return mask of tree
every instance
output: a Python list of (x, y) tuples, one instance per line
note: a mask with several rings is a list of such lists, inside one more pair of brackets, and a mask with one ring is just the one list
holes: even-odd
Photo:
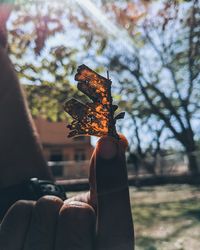
[[(18, 10), (17, 20), (10, 29), (10, 37), (11, 45), (10, 52), (17, 63), (16, 67), (22, 79), (30, 82), (33, 72), (23, 70), (24, 58), (27, 58), (27, 52), (34, 48), (40, 62), (41, 70), (44, 66), (48, 72), (54, 76), (55, 70), (62, 68), (68, 73), (60, 78), (60, 85), (64, 89), (69, 78), (69, 70), (73, 75), (75, 67), (86, 58), (96, 66), (99, 62), (99, 55), (105, 59), (103, 64), (111, 69), (111, 73), (119, 82), (118, 88), (123, 101), (127, 103), (127, 111), (140, 123), (138, 133), (142, 133), (143, 125), (147, 120), (149, 124), (158, 124), (156, 131), (152, 125), (153, 134), (164, 125), (164, 133), (180, 142), (188, 156), (190, 172), (194, 174), (199, 172), (194, 153), (196, 146), (195, 138), (198, 134), (195, 125), (199, 118), (199, 93), (200, 29), (199, 0), (190, 1), (172, 0), (171, 1), (140, 1), (136, 4), (131, 1), (108, 1), (99, 1), (99, 9), (105, 10), (103, 21), (108, 20), (105, 16), (115, 18), (115, 25), (111, 22), (106, 24), (92, 18), (85, 9), (75, 4), (68, 6), (51, 7), (47, 4), (46, 8), (32, 7), (32, 20), (25, 9)], [(67, 62), (64, 67), (60, 61), (64, 54), (65, 60), (69, 55), (61, 53), (59, 58), (54, 55), (55, 48), (49, 47), (48, 38), (64, 31), (67, 35), (66, 20), (78, 31), (81, 46), (69, 56), (69, 61), (74, 63), (72, 67)], [(37, 102), (35, 98), (38, 94), (34, 87), (28, 87), (28, 96), (34, 107)], [(56, 100), (60, 96), (49, 87), (42, 87), (40, 94), (45, 96), (47, 92), (52, 90), (52, 100)], [(53, 53), (54, 58), (52, 62), (44, 60), (43, 48), (48, 49), (49, 54)], [(127, 47), (129, 51), (117, 49), (119, 37), (122, 45)], [(31, 36), (27, 36), (26, 29), (27, 22), (32, 27)], [(39, 82), (40, 86), (49, 86), (49, 81), (45, 80)], [(64, 52), (68, 47), (68, 53), (74, 49), (64, 45)], [(34, 65), (37, 75), (40, 70)], [(84, 52), (84, 56), (78, 56), (80, 52)], [(42, 104), (44, 109), (47, 98)], [(38, 81), (33, 77), (32, 82)], [(58, 72), (56, 81), (60, 77)], [(102, 24), (104, 29), (99, 29)], [(41, 32), (45, 26), (45, 32)], [(46, 105), (48, 111), (50, 106)], [(39, 25), (36, 20), (40, 20)], [(111, 27), (106, 29), (106, 25)], [(55, 116), (61, 114), (58, 112)]]
[[(33, 116), (42, 116), (52, 121), (66, 119), (66, 115), (63, 111), (63, 105), (66, 100), (72, 97), (85, 98), (76, 88), (76, 86), (72, 84), (72, 80), (78, 66), (82, 61), (79, 54), (84, 51), (87, 55), (87, 49), (91, 47), (91, 42), (95, 39), (93, 34), (89, 30), (90, 26), (95, 25), (94, 22), (87, 20), (85, 14), (78, 4), (60, 2), (59, 4), (50, 2), (45, 3), (41, 2), (37, 2), (25, 3), (24, 1), (23, 5), (16, 5), (13, 9), (14, 17), (8, 26), (9, 42), (9, 52), (14, 65), (20, 79), (23, 84), (31, 111)], [(65, 43), (65, 39), (69, 38), (68, 28), (75, 29), (79, 34), (79, 39), (85, 42), (81, 42), (78, 50), (75, 45), (72, 46)], [(105, 45), (105, 39), (102, 39), (97, 49), (99, 54)], [(59, 40), (54, 38), (58, 36), (63, 36)], [(99, 36), (100, 33), (97, 28), (96, 32)], [(96, 69), (97, 73), (101, 67), (97, 67)], [(79, 18), (85, 18), (85, 22)], [(75, 27), (71, 27), (73, 22)], [(58, 42), (54, 43), (54, 39)], [(80, 58), (78, 62), (78, 57)]]
[[(194, 122), (199, 114), (199, 108), (198, 103), (199, 99), (200, 63), (200, 14), (200, 4), (198, 0), (194, 0), (187, 3), (180, 3), (177, 1), (163, 1), (162, 6), (156, 14), (148, 15), (140, 24), (137, 28), (142, 34), (135, 41), (135, 49), (136, 53), (130, 57), (116, 55), (112, 58), (111, 65), (120, 72), (125, 71), (129, 73), (134, 80), (126, 87), (128, 98), (136, 98), (141, 95), (144, 99), (141, 101), (137, 101), (137, 107), (140, 102), (142, 108), (137, 110), (147, 109), (150, 115), (154, 115), (165, 124), (175, 139), (180, 142), (184, 148), (189, 160), (189, 166), (191, 173), (195, 174), (199, 171), (195, 155), (196, 146), (195, 137), (195, 129)], [(144, 54), (148, 52), (148, 57)], [(131, 91), (133, 87), (135, 92)], [(170, 31), (174, 28), (174, 32)]]

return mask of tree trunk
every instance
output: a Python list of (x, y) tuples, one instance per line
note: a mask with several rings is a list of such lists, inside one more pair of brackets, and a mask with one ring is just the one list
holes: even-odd
[(186, 152), (188, 160), (188, 166), (189, 170), (192, 175), (195, 175), (199, 173), (198, 163), (197, 162), (197, 158), (195, 154), (195, 147), (188, 147), (190, 148), (186, 148)]
[(187, 152), (189, 151), (186, 152), (188, 159), (188, 167), (190, 171), (191, 174), (194, 175), (198, 174), (199, 172), (199, 171), (196, 155), (194, 154), (195, 152), (193, 151), (191, 151)]
[(199, 173), (199, 169), (196, 154), (195, 156), (196, 150), (196, 144), (194, 138), (194, 134), (191, 128), (189, 128), (182, 132), (182, 140), (179, 140), (185, 148), (185, 151), (188, 158), (188, 168), (191, 174), (194, 175), (198, 174)]

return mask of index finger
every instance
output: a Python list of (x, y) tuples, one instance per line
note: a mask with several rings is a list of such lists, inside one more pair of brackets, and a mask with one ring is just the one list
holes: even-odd
[(89, 179), (90, 183), (91, 203), (96, 208), (97, 218), (97, 249), (116, 249), (132, 250), (134, 247), (134, 235), (129, 196), (127, 172), (126, 168), (125, 153), (125, 149), (126, 143), (124, 138), (119, 140), (119, 141), (111, 137), (102, 137), (99, 141), (92, 157), (90, 169), (90, 175)]

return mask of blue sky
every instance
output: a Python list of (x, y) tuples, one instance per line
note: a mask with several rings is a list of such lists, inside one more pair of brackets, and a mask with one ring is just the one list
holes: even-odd
[[(70, 5), (75, 5), (74, 10), (78, 6), (82, 9), (87, 13), (88, 17), (95, 21), (102, 33), (108, 40), (111, 45), (112, 49), (131, 56), (133, 54), (137, 52), (134, 49), (133, 42), (131, 38), (128, 34), (126, 30), (118, 26), (112, 19), (108, 18), (104, 11), (99, 8), (98, 3), (100, 1), (80, 0), (69, 0), (66, 2)], [(76, 60), (81, 62), (80, 64), (84, 63), (93, 68), (97, 64), (106, 65), (107, 63), (105, 57), (101, 56), (92, 60), (96, 55), (92, 53), (92, 49), (87, 55), (87, 51), (81, 51), (81, 49), (84, 44), (84, 40), (80, 39), (80, 31), (74, 28), (73, 24), (67, 19), (66, 19), (64, 23), (66, 29), (70, 35), (64, 33), (62, 34), (58, 34), (52, 38), (49, 39), (46, 44), (46, 48), (42, 51), (41, 57), (48, 58), (49, 54), (48, 53), (50, 47), (59, 45), (63, 45), (69, 47), (76, 47), (79, 51)], [(146, 145), (151, 139), (151, 134), (147, 134), (147, 132), (144, 128), (144, 133), (140, 135), (142, 140)], [(33, 54), (31, 50), (28, 50), (26, 59), (30, 60), (37, 64), (38, 63)], [(153, 56), (153, 55), (150, 49), (145, 51), (144, 57), (146, 61)], [(125, 120), (124, 133), (128, 135), (129, 133), (129, 124), (128, 120)], [(110, 76), (113, 82), (117, 86), (115, 75), (111, 72)], [(156, 11), (159, 6), (158, 1), (150, 11)], [(165, 78), (166, 87), (169, 83), (167, 74), (166, 73)], [(169, 146), (176, 144), (174, 141), (169, 141)], [(74, 83), (73, 76), (69, 76), (73, 84)], [(55, 1), (45, 1), (47, 2), (55, 4)], [(193, 125), (197, 126), (198, 124), (195, 120)], [(27, 27), (27, 31), (31, 29), (31, 27)], [(45, 77), (50, 78), (47, 73)], [(14, 13), (11, 19), (15, 18)], [(163, 143), (164, 139), (165, 135), (163, 135)], [(106, 73), (107, 68), (105, 68)]]

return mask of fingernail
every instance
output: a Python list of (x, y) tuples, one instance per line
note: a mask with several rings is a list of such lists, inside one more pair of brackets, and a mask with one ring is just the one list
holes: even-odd
[(107, 160), (114, 158), (116, 156), (118, 151), (118, 147), (116, 139), (112, 137), (108, 136), (104, 137), (103, 137), (98, 141), (97, 148), (97, 152), (100, 157)]

